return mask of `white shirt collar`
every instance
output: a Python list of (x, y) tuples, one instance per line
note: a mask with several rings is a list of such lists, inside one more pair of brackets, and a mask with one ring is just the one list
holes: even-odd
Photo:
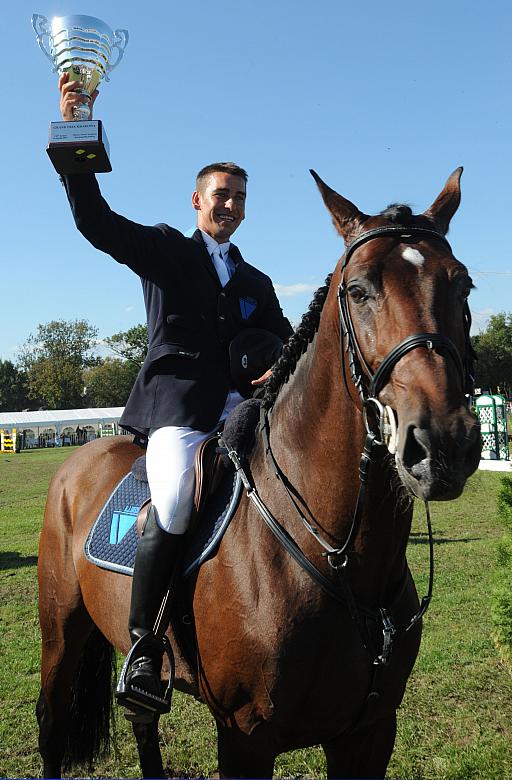
[(208, 234), (200, 229), (203, 239), (206, 245), (208, 251), (211, 256), (215, 249), (218, 247), (220, 248), (222, 257), (226, 257), (229, 253), (230, 241), (219, 244)]

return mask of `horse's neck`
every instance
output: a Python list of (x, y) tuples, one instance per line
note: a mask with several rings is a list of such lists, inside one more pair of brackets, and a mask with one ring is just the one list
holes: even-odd
[(319, 329), (304, 355), (299, 360), (291, 376), (279, 393), (271, 414), (270, 430), (272, 448), (281, 467), (308, 504), (314, 505), (323, 516), (327, 509), (331, 523), (340, 520), (340, 512), (357, 494), (358, 457), (363, 441), (363, 425), (360, 410), (349, 394), (342, 377), (340, 346), (337, 338), (333, 313), (326, 311), (330, 300), (325, 305)]
[[(343, 544), (349, 533), (359, 493), (359, 466), (365, 435), (362, 415), (351, 387), (347, 389), (342, 375), (340, 347), (335, 335), (336, 331), (331, 318), (322, 322), (313, 342), (299, 361), (294, 372), (279, 394), (270, 420), (270, 442), (276, 461), (301, 499), (301, 507), (307, 517), (319, 528), (330, 543)], [(388, 587), (390, 570), (402, 569), (409, 520), (397, 522), (396, 496), (391, 483), (392, 471), (379, 451), (376, 455), (366, 492), (360, 524), (352, 541), (362, 589), (370, 594)], [(320, 550), (317, 542), (306, 533), (301, 533), (301, 542), (316, 558)], [(292, 522), (292, 528), (297, 529), (297, 522)]]

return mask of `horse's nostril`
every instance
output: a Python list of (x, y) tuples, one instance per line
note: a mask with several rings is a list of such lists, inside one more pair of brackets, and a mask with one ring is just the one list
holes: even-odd
[(402, 456), (402, 461), (404, 466), (409, 469), (422, 461), (430, 455), (430, 438), (427, 431), (417, 427), (413, 424), (408, 426)]

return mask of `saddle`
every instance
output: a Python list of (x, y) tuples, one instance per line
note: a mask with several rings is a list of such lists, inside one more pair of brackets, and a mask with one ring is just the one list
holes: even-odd
[[(202, 442), (196, 452), (194, 468), (195, 474), (194, 513), (191, 524), (191, 529), (194, 528), (201, 511), (208, 499), (217, 489), (225, 473), (226, 465), (219, 446), (218, 436), (216, 432)], [(132, 467), (132, 472), (136, 478), (142, 481), (147, 481), (145, 461), (147, 455), (143, 454), (135, 461)], [(137, 518), (137, 536), (141, 536), (152, 499), (148, 498), (141, 506)]]

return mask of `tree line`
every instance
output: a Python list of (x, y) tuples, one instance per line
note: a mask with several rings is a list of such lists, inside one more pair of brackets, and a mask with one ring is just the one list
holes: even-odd
[(112, 351), (112, 356), (102, 357), (98, 356), (98, 330), (86, 320), (54, 320), (48, 323), (39, 325), (35, 333), (30, 335), (21, 348), (16, 364), (9, 360), (0, 360), (0, 411), (36, 410), (40, 408), (59, 409), (124, 406), (146, 353), (147, 347), (147, 325), (140, 324), (103, 340), (102, 344)]
[(477, 356), (477, 360), (475, 368), (475, 386), (481, 388), (482, 392), (498, 392), (504, 394), (509, 400), (512, 396), (512, 313), (502, 313), (491, 316), (486, 329), (472, 338), (472, 343)]
[[(124, 406), (146, 353), (147, 347), (147, 325), (139, 324), (125, 331), (114, 334), (102, 342), (113, 354), (108, 357), (99, 357), (98, 352), (98, 330), (86, 320), (65, 321), (55, 320), (48, 323), (39, 325), (35, 333), (31, 334), (21, 349), (16, 364), (8, 360), (0, 360), (0, 411), (17, 411), (44, 408), (55, 409)], [(477, 356), (475, 384), (484, 392), (500, 392), (510, 398), (512, 394), (512, 314), (500, 313), (491, 317), (485, 330), (471, 338)]]

